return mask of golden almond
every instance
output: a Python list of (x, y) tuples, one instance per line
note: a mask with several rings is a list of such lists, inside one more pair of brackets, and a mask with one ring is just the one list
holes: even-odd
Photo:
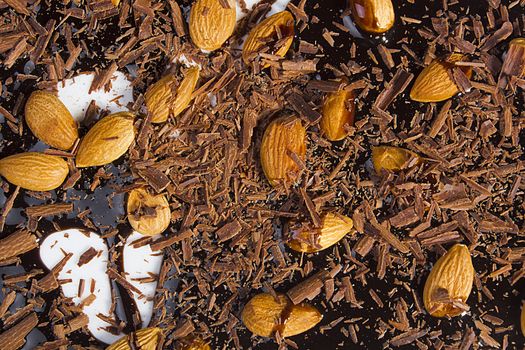
[(68, 150), (72, 148), (78, 137), (78, 132), (77, 125), (71, 114), (64, 104), (53, 94), (46, 91), (34, 91), (27, 100), (25, 107), (25, 119), (28, 126), (34, 135), (41, 140), (52, 147), (64, 150)]
[(470, 294), (475, 273), (469, 250), (465, 245), (460, 244), (456, 244), (444, 255), (438, 260), (432, 269), (426, 281), (424, 288), (423, 300), (426, 309), (432, 316), (439, 317), (452, 317), (460, 314), (464, 311), (462, 307), (458, 307), (458, 303), (465, 304)]
[(111, 0), (113, 5), (116, 7), (118, 7), (118, 6), (120, 2), (120, 0)]
[(296, 182), (300, 173), (300, 165), (291, 157), (293, 153), (299, 160), (304, 162), (306, 153), (306, 130), (298, 117), (282, 117), (272, 122), (266, 129), (263, 136), (261, 145), (260, 154), (261, 162), (264, 173), (269, 182), (274, 186), (284, 185), (285, 187)]
[[(156, 350), (163, 336), (163, 333), (161, 329), (156, 327), (151, 327), (138, 330), (139, 331), (134, 332), (134, 337), (126, 336), (123, 337), (105, 349), (108, 350), (131, 350), (137, 348), (136, 344), (138, 345), (140, 350)], [(129, 343), (135, 341), (135, 344), (131, 344)]]
[(162, 233), (168, 228), (170, 222), (171, 212), (168, 202), (165, 196), (161, 194), (155, 195), (150, 194), (146, 189), (138, 188), (131, 191), (128, 197), (127, 206), (128, 220), (135, 231), (145, 235), (152, 236)]
[[(450, 55), (445, 59), (437, 59), (431, 62), (428, 66), (423, 69), (417, 78), (410, 92), (410, 98), (415, 101), (422, 102), (438, 102), (446, 100), (454, 96), (459, 93), (459, 89), (447, 71), (454, 67), (455, 63), (462, 60), (465, 56), (461, 54), (454, 53)], [(470, 80), (472, 73), (472, 67), (462, 66), (461, 69)]]
[(206, 342), (200, 338), (192, 337), (194, 336), (190, 336), (180, 340), (176, 349), (179, 350), (211, 350), (210, 344)]
[(34, 152), (27, 152), (9, 156), (0, 160), (0, 175), (13, 184), (22, 188), (33, 191), (49, 191), (55, 189), (61, 185), (64, 181), (69, 172), (67, 163), (60, 157)]
[(353, 225), (353, 221), (349, 217), (336, 213), (325, 213), (321, 218), (321, 225), (319, 228), (315, 228), (310, 225), (303, 225), (297, 229), (292, 229), (292, 239), (286, 243), (289, 247), (296, 251), (310, 253), (317, 252), (328, 248), (339, 242), (343, 238), (350, 232), (352, 231)]
[(176, 117), (187, 108), (192, 99), (192, 95), (198, 82), (200, 71), (198, 67), (191, 67), (186, 70), (183, 80), (179, 83), (175, 75), (169, 74), (162, 78), (154, 84), (149, 87), (145, 95), (145, 103), (149, 112), (152, 116), (151, 122), (156, 123), (161, 123), (166, 121), (170, 115)]
[(374, 166), (375, 171), (380, 174), (383, 170), (394, 171), (398, 171), (404, 168), (408, 165), (411, 164), (410, 160), (414, 158), (412, 165), (418, 164), (421, 160), (419, 156), (413, 152), (399, 147), (385, 146), (378, 146), (372, 148), (372, 162)]
[(355, 23), (363, 30), (371, 33), (378, 34), (388, 31), (393, 25), (395, 21), (395, 16), (393, 4), (391, 0), (350, 0), (351, 13)]
[(353, 126), (355, 110), (354, 99), (354, 95), (353, 91), (340, 90), (329, 94), (324, 102), (322, 110), (322, 117), (320, 121), (320, 127), (327, 139), (331, 141), (338, 141), (344, 139), (348, 133), (348, 127)]
[(108, 116), (100, 120), (92, 127), (81, 141), (76, 158), (76, 166), (79, 167), (101, 166), (112, 162), (120, 157), (126, 152), (133, 141), (135, 136), (133, 121), (133, 114), (125, 112), (120, 112)]
[(295, 306), (285, 294), (277, 294), (277, 301), (271, 294), (263, 293), (253, 297), (245, 306), (242, 312), (241, 317), (243, 323), (251, 332), (259, 336), (266, 337), (271, 337), (278, 331), (282, 337), (290, 337), (307, 331), (317, 325), (321, 321), (322, 316), (316, 308), (310, 305), (302, 303)]
[(525, 304), (524, 302), (522, 306), (521, 317), (521, 330), (524, 337), (525, 335)]
[(525, 76), (525, 38), (514, 38), (509, 44), (508, 51), (501, 69), (500, 74), (498, 81), (498, 87), (504, 89), (511, 77), (522, 78)]
[[(191, 9), (189, 24), (189, 30), (192, 41), (199, 48), (208, 51), (213, 51), (219, 49), (233, 33), (236, 23), (236, 6), (234, 0), (196, 0)], [(222, 2), (229, 4), (228, 8), (223, 7)]]
[(291, 13), (287, 11), (281, 11), (267, 18), (261, 22), (251, 30), (244, 44), (242, 54), (243, 61), (248, 65), (258, 54), (262, 52), (280, 57), (284, 57), (292, 44), (294, 35), (294, 19)]

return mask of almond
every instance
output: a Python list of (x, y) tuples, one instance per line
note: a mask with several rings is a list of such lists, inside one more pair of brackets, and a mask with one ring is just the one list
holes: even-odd
[(297, 180), (300, 172), (300, 167), (290, 154), (295, 154), (299, 160), (304, 161), (306, 153), (306, 130), (301, 123), (300, 119), (295, 117), (282, 117), (272, 122), (266, 129), (263, 136), (261, 145), (260, 154), (261, 162), (264, 173), (269, 182), (274, 186), (284, 185), (286, 187)]
[(197, 338), (190, 336), (180, 340), (178, 345), (176, 349), (179, 350), (211, 350), (210, 344), (206, 342), (200, 338)]
[(395, 21), (395, 16), (393, 4), (391, 0), (350, 0), (351, 13), (355, 23), (363, 30), (371, 33), (378, 34), (388, 31), (393, 25)]
[(25, 119), (28, 126), (34, 135), (41, 140), (52, 147), (64, 150), (68, 150), (72, 148), (78, 137), (78, 132), (77, 125), (70, 112), (60, 100), (54, 95), (46, 91), (34, 91), (27, 100), (25, 107)]
[[(436, 59), (423, 69), (417, 78), (410, 92), (410, 98), (415, 101), (422, 102), (440, 102), (448, 99), (459, 93), (459, 89), (448, 73), (448, 70), (452, 69), (457, 61), (461, 61), (465, 56), (461, 54), (453, 53), (443, 60)], [(472, 67), (462, 66), (461, 69), (470, 80), (472, 73)]]
[(343, 238), (353, 229), (353, 221), (349, 217), (336, 213), (325, 213), (321, 218), (321, 226), (318, 228), (314, 228), (309, 225), (303, 225), (299, 228), (295, 230), (292, 230), (292, 239), (287, 243), (289, 247), (296, 251), (310, 253), (317, 252), (328, 248), (340, 241)]
[(353, 91), (340, 90), (336, 92), (329, 94), (324, 102), (322, 110), (322, 117), (320, 123), (320, 127), (327, 139), (331, 141), (338, 141), (344, 139), (348, 134), (348, 127), (353, 126), (355, 110), (354, 101), (354, 95)]
[(174, 74), (169, 74), (162, 78), (154, 84), (149, 87), (145, 95), (145, 103), (149, 112), (152, 116), (151, 122), (155, 123), (161, 123), (166, 121), (170, 115), (174, 117), (178, 116), (180, 113), (186, 109), (191, 101), (193, 93), (198, 81), (200, 71), (198, 67), (189, 67), (186, 71), (182, 80), (179, 84)]
[(279, 332), (282, 337), (290, 337), (307, 331), (316, 325), (321, 321), (322, 316), (316, 308), (307, 304), (302, 303), (295, 306), (285, 294), (277, 294), (277, 300), (271, 294), (263, 293), (253, 297), (245, 306), (242, 312), (241, 317), (243, 323), (254, 334), (264, 337), (272, 337), (275, 332)]
[(413, 165), (418, 164), (421, 160), (419, 156), (413, 152), (399, 147), (385, 146), (378, 146), (372, 148), (372, 160), (374, 167), (375, 171), (380, 174), (383, 170), (394, 171), (398, 171), (404, 168), (408, 165)]
[(157, 350), (163, 336), (163, 333), (161, 329), (156, 327), (151, 327), (149, 328), (145, 328), (134, 332), (134, 337), (126, 336), (123, 337), (105, 349), (108, 350), (129, 350), (136, 349), (138, 344), (140, 350)]
[(170, 222), (171, 214), (170, 208), (166, 198), (163, 194), (155, 195), (151, 194), (143, 188), (138, 188), (132, 190), (129, 194), (127, 204), (128, 219), (134, 230), (144, 235), (153, 236), (164, 232), (168, 227)]
[(461, 314), (464, 310), (453, 303), (458, 302), (465, 304), (471, 291), (474, 278), (474, 269), (468, 248), (464, 245), (460, 244), (456, 244), (444, 255), (438, 260), (432, 269), (426, 281), (424, 288), (423, 300), (426, 309), (432, 316), (439, 317), (452, 317)]
[(242, 57), (245, 62), (248, 66), (255, 57), (262, 52), (280, 57), (284, 57), (293, 42), (294, 32), (294, 19), (291, 13), (287, 11), (281, 11), (267, 18), (261, 22), (251, 30), (243, 46)]
[(15, 185), (31, 191), (47, 191), (55, 189), (61, 185), (67, 176), (69, 171), (67, 163), (61, 157), (33, 152), (28, 152), (12, 155), (4, 158), (0, 160), (0, 173), (6, 180)]
[[(198, 0), (192, 5), (189, 22), (189, 30), (192, 41), (199, 48), (208, 51), (213, 51), (219, 49), (233, 33), (236, 23), (236, 6), (233, 0)], [(229, 8), (223, 7), (222, 3), (227, 3)]]
[(521, 330), (524, 337), (525, 335), (525, 303), (523, 303), (521, 313)]
[(120, 157), (126, 152), (133, 141), (135, 136), (133, 121), (133, 114), (125, 112), (120, 112), (106, 117), (97, 122), (87, 133), (80, 143), (76, 159), (76, 166), (80, 167), (101, 166), (112, 162)]

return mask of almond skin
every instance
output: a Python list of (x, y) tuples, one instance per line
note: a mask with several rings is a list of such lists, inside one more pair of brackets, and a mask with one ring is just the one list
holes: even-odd
[[(267, 18), (261, 22), (251, 30), (243, 46), (242, 57), (245, 64), (250, 65), (251, 61), (264, 49), (268, 47), (273, 48), (275, 43), (279, 45), (278, 50), (263, 51), (266, 53), (272, 54), (277, 56), (284, 57), (292, 44), (294, 35), (294, 19), (291, 13), (287, 11), (281, 11)], [(279, 38), (277, 33), (281, 33), (283, 37)]]
[(363, 30), (371, 33), (378, 34), (388, 31), (393, 25), (395, 21), (395, 16), (393, 4), (391, 0), (350, 0), (350, 4), (353, 20)]
[(13, 184), (22, 188), (33, 191), (49, 191), (55, 189), (61, 185), (64, 181), (69, 172), (68, 164), (61, 157), (34, 152), (27, 152), (9, 156), (0, 160), (0, 175)]
[[(163, 333), (161, 329), (156, 327), (149, 328), (145, 328), (134, 332), (134, 338), (136, 343), (141, 350), (156, 350), (158, 345), (161, 340)], [(131, 336), (125, 336), (106, 348), (106, 350), (131, 350), (136, 348), (135, 343), (130, 346), (129, 342), (132, 341)]]
[[(162, 233), (168, 228), (170, 222), (171, 214), (168, 202), (165, 196), (161, 194), (157, 195), (153, 195), (144, 189), (138, 188), (131, 191), (128, 197), (127, 206), (128, 220), (135, 231), (145, 235), (152, 236)], [(154, 215), (149, 212), (154, 210)]]
[(522, 306), (521, 317), (521, 330), (524, 337), (525, 335), (525, 302)]
[(206, 342), (200, 338), (188, 337), (181, 339), (176, 349), (179, 350), (211, 350), (210, 344)]
[(46, 91), (34, 91), (27, 100), (25, 107), (25, 119), (28, 126), (34, 135), (41, 140), (52, 147), (64, 150), (68, 150), (72, 148), (78, 137), (78, 132), (77, 125), (70, 112), (60, 100), (54, 95)]
[(174, 117), (178, 116), (180, 113), (186, 109), (191, 101), (192, 95), (197, 84), (200, 71), (198, 67), (189, 67), (186, 71), (182, 80), (179, 86), (176, 78), (173, 74), (169, 74), (162, 78), (154, 84), (149, 87), (145, 95), (145, 103), (152, 116), (151, 121), (154, 123), (161, 123), (166, 121), (170, 115)]
[(353, 126), (355, 113), (354, 96), (353, 91), (340, 90), (336, 92), (329, 94), (324, 102), (322, 110), (322, 117), (320, 123), (320, 127), (327, 139), (331, 141), (338, 141), (344, 139), (348, 133), (346, 127)]
[(302, 303), (297, 305), (293, 304), (285, 294), (277, 294), (278, 300), (276, 300), (271, 294), (263, 293), (253, 297), (245, 306), (242, 312), (241, 317), (243, 323), (250, 331), (256, 335), (264, 337), (272, 337), (277, 330), (282, 337), (290, 337), (307, 331), (317, 325), (321, 321), (322, 316), (316, 308), (307, 304)]
[[(448, 74), (448, 70), (454, 67), (454, 62), (461, 61), (465, 56), (457, 53), (449, 55), (446, 59), (432, 61), (428, 66), (423, 69), (415, 81), (410, 93), (410, 98), (415, 101), (422, 102), (438, 102), (446, 100), (454, 96), (459, 93), (459, 89), (455, 83)], [(461, 67), (461, 69), (470, 80), (472, 73), (472, 67)]]
[(213, 51), (219, 49), (233, 33), (236, 23), (236, 6), (234, 0), (226, 0), (231, 8), (224, 8), (219, 0), (197, 0), (193, 5), (191, 9), (189, 24), (189, 30), (192, 41), (199, 48), (208, 51)]
[[(460, 308), (456, 307), (452, 304), (452, 300), (458, 300), (465, 304), (471, 291), (475, 273), (469, 250), (465, 245), (460, 244), (456, 244), (444, 255), (438, 260), (432, 269), (426, 281), (424, 288), (423, 299), (426, 310), (434, 317), (451, 317), (459, 315), (464, 311)], [(448, 297), (451, 301), (436, 300), (443, 291), (447, 293)]]
[(76, 159), (76, 166), (79, 167), (101, 166), (112, 162), (120, 157), (126, 152), (133, 141), (135, 136), (133, 121), (133, 114), (125, 112), (120, 112), (106, 117), (97, 122), (88, 132), (82, 140), (79, 147)]
[(300, 169), (298, 165), (289, 155), (290, 152), (296, 154), (298, 158), (304, 161), (306, 153), (306, 130), (302, 125), (300, 119), (295, 117), (282, 117), (272, 122), (266, 129), (262, 139), (260, 152), (261, 164), (265, 175), (269, 182), (274, 186), (284, 185), (285, 187), (296, 182)]
[[(317, 252), (328, 248), (339, 242), (343, 238), (350, 232), (352, 231), (353, 225), (353, 221), (349, 217), (335, 213), (325, 213), (321, 218), (321, 228), (314, 228), (306, 226), (293, 231), (293, 238), (287, 243), (289, 247), (296, 251), (310, 253)], [(312, 242), (312, 237), (314, 238), (314, 242)]]
[(419, 157), (413, 152), (399, 147), (385, 146), (378, 146), (372, 148), (372, 160), (374, 167), (375, 171), (379, 174), (384, 170), (393, 171), (398, 171), (402, 169), (411, 158), (415, 158), (415, 164), (417, 164), (421, 161)]

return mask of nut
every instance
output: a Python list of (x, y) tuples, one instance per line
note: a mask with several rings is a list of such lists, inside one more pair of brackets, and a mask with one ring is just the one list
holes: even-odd
[(206, 342), (202, 339), (191, 336), (187, 336), (179, 341), (179, 343), (176, 349), (179, 350), (211, 350), (210, 344)]
[(391, 0), (350, 0), (350, 4), (353, 20), (363, 30), (371, 33), (378, 34), (388, 31), (393, 25), (395, 21), (395, 17), (394, 8)]
[(178, 86), (177, 78), (173, 74), (169, 74), (162, 78), (154, 84), (149, 87), (145, 95), (145, 103), (148, 110), (152, 115), (152, 123), (161, 123), (166, 121), (171, 114), (174, 118), (187, 108), (192, 98), (193, 93), (198, 81), (200, 71), (198, 67), (190, 67), (185, 73), (184, 77)]
[[(108, 350), (131, 350), (136, 348), (136, 344), (139, 345), (138, 349), (145, 350), (156, 350), (163, 336), (163, 333), (161, 329), (157, 327), (152, 327), (148, 328), (141, 329), (135, 332), (133, 338), (128, 335), (123, 337), (105, 349)], [(130, 344), (133, 340), (136, 343)]]
[(525, 302), (522, 306), (521, 317), (521, 330), (523, 335), (525, 336)]
[(22, 188), (33, 191), (49, 191), (58, 187), (62, 184), (69, 172), (67, 163), (61, 157), (34, 152), (27, 152), (9, 156), (0, 160), (0, 175), (13, 184)]
[(335, 92), (328, 95), (323, 105), (322, 116), (320, 123), (320, 127), (327, 139), (331, 141), (338, 141), (344, 139), (348, 133), (347, 128), (353, 125), (355, 112), (354, 99), (354, 95), (353, 91), (342, 90)]
[(242, 54), (243, 61), (248, 65), (258, 54), (262, 52), (280, 57), (284, 57), (293, 42), (294, 32), (294, 19), (291, 13), (287, 11), (281, 11), (267, 18), (261, 22), (251, 30), (244, 44)]
[(261, 162), (264, 173), (269, 182), (274, 186), (284, 185), (286, 187), (298, 179), (300, 172), (300, 166), (290, 155), (295, 154), (300, 161), (304, 161), (306, 153), (306, 130), (301, 123), (300, 119), (295, 117), (282, 117), (272, 122), (266, 129), (263, 136), (261, 145), (260, 154)]
[(500, 74), (498, 81), (498, 87), (504, 89), (512, 77), (521, 78), (525, 75), (525, 38), (517, 38), (512, 40), (509, 44), (508, 51), (501, 69)]
[(311, 225), (303, 225), (299, 229), (291, 231), (293, 232), (292, 239), (287, 243), (290, 248), (299, 252), (314, 253), (326, 249), (340, 241), (347, 234), (353, 229), (353, 221), (349, 217), (336, 213), (326, 213), (321, 218), (321, 228), (316, 228), (308, 227)]
[(138, 188), (131, 191), (128, 196), (127, 207), (128, 219), (134, 230), (144, 235), (153, 236), (164, 232), (168, 227), (170, 222), (171, 214), (170, 208), (167, 200), (165, 196), (161, 194), (157, 195), (153, 195), (144, 189)]
[[(448, 70), (454, 67), (455, 62), (462, 60), (465, 56), (461, 54), (454, 53), (450, 55), (445, 59), (432, 61), (428, 66), (423, 69), (417, 78), (410, 92), (410, 98), (415, 101), (422, 102), (438, 102), (446, 100), (452, 97), (458, 93), (459, 89), (448, 73)], [(472, 73), (472, 68), (465, 66), (460, 68), (470, 80)]]
[(245, 306), (241, 315), (242, 321), (247, 328), (254, 334), (265, 337), (271, 337), (278, 331), (282, 337), (290, 337), (304, 332), (312, 328), (321, 321), (322, 316), (316, 308), (304, 303), (296, 305), (293, 304), (285, 294), (277, 294), (277, 301), (271, 294), (263, 293), (253, 297)]
[(221, 0), (198, 0), (192, 5), (189, 22), (189, 30), (191, 38), (194, 44), (202, 50), (213, 51), (220, 48), (224, 43), (233, 33), (236, 23), (236, 6), (234, 0), (225, 0), (224, 2), (228, 3), (229, 8), (224, 8)]
[(125, 112), (121, 112), (107, 116), (96, 123), (88, 132), (82, 140), (79, 147), (76, 159), (76, 166), (80, 167), (101, 166), (112, 162), (122, 156), (127, 150), (133, 141), (135, 136), (133, 124), (133, 114)]
[(29, 97), (25, 106), (25, 120), (33, 134), (41, 140), (52, 147), (64, 150), (68, 150), (72, 148), (78, 136), (77, 125), (70, 112), (60, 100), (54, 95), (46, 91), (34, 91)]
[[(413, 165), (418, 164), (421, 160), (419, 156), (413, 152), (399, 147), (385, 146), (379, 146), (375, 147), (372, 147), (372, 161), (376, 172), (380, 174), (383, 170), (394, 171), (398, 171), (402, 169), (407, 167), (407, 165)], [(414, 159), (413, 162), (408, 162), (412, 159)]]
[(461, 314), (464, 310), (464, 308), (459, 307), (459, 303), (465, 304), (471, 291), (474, 277), (474, 269), (468, 248), (464, 245), (460, 244), (456, 244), (444, 255), (438, 260), (432, 269), (426, 281), (424, 288), (423, 300), (426, 309), (432, 316), (439, 317), (452, 317)]

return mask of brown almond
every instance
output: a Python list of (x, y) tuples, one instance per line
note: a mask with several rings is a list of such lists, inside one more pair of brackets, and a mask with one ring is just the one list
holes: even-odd
[(177, 350), (211, 350), (209, 343), (204, 341), (203, 339), (194, 337), (192, 336), (188, 336), (188, 337), (181, 339), (177, 347)]
[(293, 41), (294, 33), (294, 19), (291, 13), (287, 11), (281, 11), (267, 18), (261, 22), (251, 30), (243, 46), (242, 57), (245, 62), (248, 66), (255, 57), (262, 52), (280, 57), (284, 57), (288, 51)]
[[(189, 29), (190, 35), (193, 42), (198, 48), (208, 51), (213, 51), (219, 49), (233, 33), (236, 23), (236, 6), (234, 0), (197, 0), (193, 5), (190, 12)], [(225, 2), (229, 7), (222, 7)]]
[(458, 302), (465, 304), (470, 294), (474, 278), (474, 269), (468, 248), (464, 245), (460, 244), (456, 244), (436, 262), (429, 275), (424, 286), (423, 299), (426, 310), (434, 317), (452, 317), (461, 314), (464, 310), (453, 303)]
[[(374, 166), (375, 171), (380, 174), (383, 170), (394, 171), (398, 171), (404, 168), (408, 165), (413, 165), (418, 164), (421, 160), (419, 156), (413, 152), (399, 147), (387, 146), (377, 146), (372, 148), (372, 162)], [(413, 162), (409, 162), (412, 160), (413, 158)]]
[(79, 167), (101, 166), (112, 162), (120, 157), (126, 152), (133, 141), (135, 136), (133, 121), (133, 114), (125, 112), (121, 112), (107, 116), (96, 123), (88, 132), (82, 140), (79, 147), (76, 159), (76, 166)]
[[(134, 337), (126, 336), (123, 337), (105, 349), (108, 350), (129, 350), (136, 349), (138, 344), (140, 350), (157, 350), (163, 336), (163, 333), (161, 329), (156, 327), (151, 327), (149, 328), (145, 328), (134, 332)], [(129, 343), (134, 341), (135, 343)]]
[(0, 173), (6, 180), (15, 185), (31, 191), (47, 191), (55, 189), (62, 184), (69, 172), (67, 163), (61, 157), (33, 152), (27, 152), (9, 156), (0, 160)]
[(353, 126), (355, 110), (354, 99), (354, 95), (353, 91), (341, 90), (328, 95), (324, 102), (322, 110), (322, 117), (320, 123), (320, 127), (327, 139), (331, 141), (338, 141), (344, 139), (348, 134), (348, 127)]
[(78, 137), (78, 132), (77, 125), (71, 114), (64, 104), (53, 94), (46, 91), (34, 91), (27, 100), (25, 107), (25, 119), (28, 126), (34, 135), (41, 140), (52, 147), (64, 150), (68, 150), (72, 148)]
[(300, 119), (296, 117), (282, 117), (272, 122), (266, 129), (263, 136), (261, 145), (260, 154), (261, 162), (264, 173), (269, 182), (274, 186), (284, 185), (285, 187), (296, 182), (300, 173), (300, 166), (290, 156), (293, 152), (300, 160), (304, 161), (306, 153), (306, 130), (303, 126)]
[[(459, 89), (447, 71), (454, 67), (455, 63), (462, 60), (465, 56), (465, 55), (455, 53), (450, 55), (446, 58), (441, 60), (437, 59), (431, 62), (428, 66), (423, 69), (415, 81), (410, 93), (410, 98), (415, 101), (422, 102), (438, 102), (446, 100), (454, 96), (459, 93)], [(472, 67), (462, 66), (461, 69), (470, 80), (472, 73)]]
[(265, 337), (272, 337), (275, 332), (279, 332), (282, 337), (290, 337), (307, 331), (317, 325), (321, 321), (322, 316), (316, 308), (304, 303), (294, 305), (286, 295), (282, 294), (278, 294), (276, 300), (271, 294), (263, 293), (253, 297), (245, 306), (242, 312), (241, 317), (243, 323), (253, 334)]
[(339, 242), (343, 238), (350, 232), (352, 231), (353, 225), (353, 221), (348, 217), (341, 214), (328, 212), (322, 215), (321, 220), (321, 226), (318, 228), (311, 227), (311, 225), (303, 225), (297, 229), (292, 229), (292, 239), (286, 243), (289, 247), (296, 251), (310, 253), (317, 252), (328, 248)]
[(521, 313), (521, 330), (524, 337), (525, 335), (525, 303), (523, 303)]
[(151, 121), (154, 123), (161, 123), (166, 121), (171, 114), (172, 118), (177, 116), (186, 109), (191, 101), (193, 93), (198, 81), (200, 71), (198, 67), (189, 67), (186, 71), (180, 85), (174, 74), (169, 74), (159, 80), (148, 88), (145, 97), (145, 103), (149, 112), (152, 116)]
[(388, 31), (393, 25), (395, 21), (395, 16), (393, 4), (391, 0), (350, 0), (351, 13), (355, 23), (363, 30), (371, 33), (378, 34)]
[(168, 228), (170, 222), (171, 214), (170, 208), (167, 199), (163, 194), (153, 195), (143, 188), (133, 189), (129, 194), (127, 204), (128, 220), (135, 231), (145, 235), (152, 236), (162, 233)]

